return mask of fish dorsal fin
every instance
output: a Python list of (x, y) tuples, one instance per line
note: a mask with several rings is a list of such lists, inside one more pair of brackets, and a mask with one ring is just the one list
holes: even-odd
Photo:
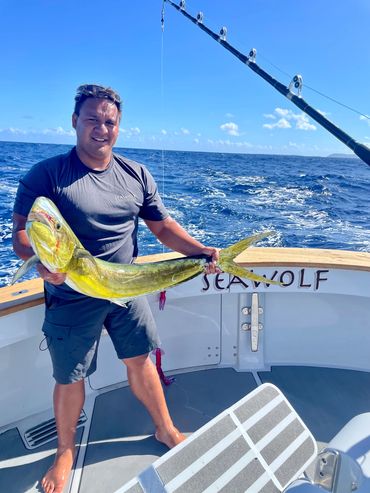
[(12, 285), (16, 282), (22, 277), (33, 267), (39, 262), (39, 258), (37, 255), (33, 255), (33, 256), (26, 260), (15, 273), (11, 282), (11, 286)]

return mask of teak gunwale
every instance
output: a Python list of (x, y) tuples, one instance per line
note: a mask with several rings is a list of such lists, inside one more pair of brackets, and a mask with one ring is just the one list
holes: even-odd
[[(247, 267), (268, 267), (272, 266), (291, 267), (324, 268), (365, 271), (370, 272), (370, 253), (340, 250), (305, 248), (290, 248), (260, 247), (258, 248), (249, 248), (236, 257), (237, 264)], [(40, 278), (20, 282), (13, 285), (0, 288), (0, 317), (44, 303), (43, 282)], [(139, 257), (136, 263), (154, 262), (182, 257), (176, 252), (171, 252)]]

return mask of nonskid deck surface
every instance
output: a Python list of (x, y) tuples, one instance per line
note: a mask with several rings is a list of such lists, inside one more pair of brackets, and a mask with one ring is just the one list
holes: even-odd
[(370, 373), (346, 370), (311, 367), (273, 367), (271, 371), (259, 373), (262, 382), (269, 382), (277, 386), (283, 393), (309, 428), (318, 443), (319, 447), (328, 443), (351, 418), (359, 414), (370, 411)]
[[(152, 421), (143, 407), (133, 396), (129, 388), (123, 387), (100, 394), (95, 400), (87, 447), (81, 446), (86, 452), (80, 485), (72, 483), (73, 493), (112, 493), (166, 452), (167, 448), (154, 439)], [(295, 367), (275, 367), (271, 371), (258, 374), (263, 382), (270, 382), (279, 387), (311, 431), (321, 446), (329, 441), (351, 417), (370, 410), (370, 374), (343, 370)], [(167, 401), (175, 424), (186, 434), (190, 434), (254, 389), (257, 385), (251, 373), (239, 373), (231, 369), (213, 369), (179, 374), (173, 384), (165, 389)], [(55, 441), (30, 451), (25, 448), (17, 430), (13, 428), (0, 435), (0, 492), (21, 493), (39, 491), (35, 484), (52, 462)]]
[[(42, 492), (38, 485), (40, 480), (53, 463), (57, 445), (56, 440), (47, 443), (35, 449), (30, 450), (25, 447), (17, 428), (13, 428), (0, 435), (0, 493), (11, 493)], [(81, 443), (82, 431), (81, 427), (77, 432), (77, 443)]]
[[(96, 400), (81, 484), (80, 493), (113, 492), (148, 466), (157, 458), (167, 452), (168, 448), (157, 442), (153, 436), (153, 424), (145, 409), (132, 395), (129, 387), (100, 395)], [(190, 434), (202, 426), (229, 406), (251, 391), (257, 386), (252, 374), (246, 373), (238, 373), (230, 369), (200, 371), (176, 375), (176, 381), (164, 390), (172, 418), (176, 426), (185, 434)]]

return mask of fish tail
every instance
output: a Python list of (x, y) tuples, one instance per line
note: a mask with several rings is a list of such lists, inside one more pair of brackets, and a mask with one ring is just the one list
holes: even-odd
[(269, 236), (274, 233), (270, 231), (266, 231), (246, 238), (220, 251), (218, 265), (224, 272), (243, 278), (247, 278), (252, 280), (270, 284), (279, 284), (281, 283), (271, 280), (270, 280), (263, 276), (260, 276), (241, 266), (240, 266), (233, 261), (237, 256), (250, 246), (260, 240)]

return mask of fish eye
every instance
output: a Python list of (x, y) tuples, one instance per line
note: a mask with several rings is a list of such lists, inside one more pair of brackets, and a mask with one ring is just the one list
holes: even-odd
[(61, 224), (60, 223), (56, 223), (56, 229), (59, 230), (61, 229)]

